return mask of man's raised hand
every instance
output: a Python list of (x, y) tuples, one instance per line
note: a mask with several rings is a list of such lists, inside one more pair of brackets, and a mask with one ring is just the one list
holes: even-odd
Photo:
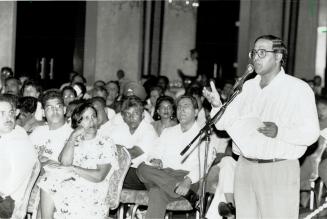
[(222, 104), (220, 98), (220, 96), (217, 90), (213, 81), (210, 81), (210, 83), (211, 91), (210, 91), (204, 87), (203, 92), (203, 96), (210, 102), (213, 107), (220, 107)]

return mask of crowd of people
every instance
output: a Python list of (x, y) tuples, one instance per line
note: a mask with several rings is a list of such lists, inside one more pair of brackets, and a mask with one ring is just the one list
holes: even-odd
[[(235, 217), (235, 208), (237, 218), (299, 218), (300, 189), (306, 189), (309, 181), (319, 176), (327, 183), (325, 151), (327, 134), (327, 98), (322, 97), (321, 79), (316, 79), (310, 89), (309, 83), (286, 74), (283, 67), (286, 61), (287, 49), (278, 37), (266, 35), (257, 39), (249, 55), (257, 75), (244, 83), (242, 91), (226, 108), (221, 118), (210, 129), (210, 142), (208, 148), (202, 136), (194, 141), (190, 149), (181, 157), (181, 152), (233, 94), (233, 81), (228, 81), (220, 88), (216, 88), (214, 80), (185, 74), (179, 68), (178, 73), (185, 82), (182, 88), (171, 87), (168, 78), (164, 76), (152, 77), (143, 83), (128, 80), (123, 70), (117, 71), (117, 78), (106, 82), (101, 80), (95, 81), (91, 87), (80, 73), (70, 73), (70, 81), (57, 88), (43, 88), (37, 81), (25, 76), (16, 78), (10, 67), (2, 67), (0, 85), (0, 182), (1, 212), (16, 218), (24, 218), (16, 210), (27, 205), (21, 202), (32, 194), (26, 192), (35, 164), (40, 163), (41, 167), (33, 189), (40, 196), (36, 215), (42, 218), (104, 218), (109, 214), (106, 199), (110, 176), (119, 166), (116, 145), (123, 145), (131, 156), (131, 165), (124, 180), (123, 189), (148, 190), (149, 198), (145, 219), (164, 218), (167, 204), (175, 200), (186, 199), (196, 209), (201, 193), (201, 181), (205, 178), (208, 187), (212, 187), (215, 192), (206, 214), (207, 218)], [(306, 193), (301, 193), (301, 203), (304, 207), (307, 203)], [(6, 209), (1, 208), (6, 203), (10, 203)]]

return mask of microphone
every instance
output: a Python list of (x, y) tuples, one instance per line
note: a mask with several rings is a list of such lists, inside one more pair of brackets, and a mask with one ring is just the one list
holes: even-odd
[(252, 73), (253, 73), (254, 69), (254, 67), (251, 63), (247, 65), (247, 69), (246, 70), (243, 74), (237, 81), (233, 87), (233, 91), (236, 91), (234, 90), (239, 89), (241, 91), (246, 78)]

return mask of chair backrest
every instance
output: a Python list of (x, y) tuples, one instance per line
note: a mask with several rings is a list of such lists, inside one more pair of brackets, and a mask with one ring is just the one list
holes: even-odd
[(22, 201), (20, 206), (17, 206), (17, 208), (15, 208), (12, 218), (16, 219), (16, 218), (20, 219), (25, 217), (27, 212), (27, 208), (31, 192), (34, 185), (40, 172), (41, 166), (39, 162), (37, 161), (34, 165), (30, 178), (25, 191), (23, 200)]
[(120, 145), (117, 145), (118, 160), (119, 164), (119, 169), (115, 170), (110, 177), (109, 182), (109, 187), (106, 199), (106, 203), (110, 210), (111, 209), (116, 209), (119, 205), (120, 195), (125, 177), (127, 173), (131, 163), (131, 159), (129, 153), (126, 148)]

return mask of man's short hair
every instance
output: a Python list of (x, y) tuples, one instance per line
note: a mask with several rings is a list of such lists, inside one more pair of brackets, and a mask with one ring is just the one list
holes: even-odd
[(117, 76), (119, 80), (120, 79), (124, 77), (125, 77), (125, 72), (121, 69), (120, 68), (117, 72)]
[(96, 102), (99, 102), (102, 106), (104, 109), (106, 106), (106, 101), (103, 97), (97, 96), (95, 97), (93, 97), (87, 100), (86, 102), (88, 102), (92, 104)]
[[(118, 81), (111, 80), (107, 82), (106, 85), (106, 86), (111, 83), (115, 84), (117, 86), (118, 90), (118, 95), (120, 92), (120, 85)], [(108, 92), (109, 92), (109, 91), (108, 90)]]
[(97, 86), (93, 88), (93, 92), (98, 92), (105, 93), (106, 98), (108, 96), (108, 92), (106, 88), (102, 86)]
[(129, 109), (133, 107), (139, 108), (142, 113), (144, 110), (144, 104), (142, 100), (138, 97), (133, 95), (134, 96), (129, 96), (124, 98), (121, 109), (122, 112), (124, 112), (124, 111)]
[(46, 104), (47, 101), (53, 99), (58, 99), (62, 105), (64, 105), (64, 101), (60, 91), (50, 90), (51, 91), (46, 91), (43, 96), (42, 99), (42, 107), (45, 108)]
[(17, 105), (17, 96), (12, 94), (3, 94), (1, 95), (0, 96), (0, 102), (5, 102), (9, 103), (12, 107), (14, 109), (16, 109)]
[(150, 87), (150, 93), (155, 90), (158, 91), (160, 97), (161, 96), (164, 94), (163, 88), (159, 86), (152, 86), (154, 87)]
[(14, 72), (13, 72), (12, 68), (8, 67), (9, 66), (5, 66), (1, 68), (1, 73), (5, 71), (9, 72), (9, 75), (7, 76), (12, 76), (10, 77), (14, 76)]
[(176, 101), (176, 105), (178, 106), (179, 102), (183, 99), (190, 99), (194, 108), (194, 109), (198, 109), (198, 104), (196, 98), (192, 96), (188, 95), (183, 95), (179, 97)]
[[(83, 83), (79, 82), (76, 82), (73, 86), (73, 87), (77, 94), (78, 95), (82, 94), (82, 96), (84, 96), (87, 90), (86, 91), (86, 87)], [(78, 92), (78, 88), (79, 90), (81, 92)]]
[[(158, 80), (163, 80), (168, 87), (169, 83), (169, 78), (167, 76), (161, 75), (159, 76), (158, 76), (157, 80), (160, 81)], [(165, 89), (164, 87), (163, 89)]]
[(9, 80), (13, 80), (16, 81), (18, 85), (21, 85), (21, 81), (18, 79), (12, 76), (9, 77), (5, 79), (5, 85)]
[(190, 86), (186, 91), (186, 95), (190, 96), (194, 96), (196, 95), (200, 97), (202, 96), (202, 90), (200, 86)]
[(17, 108), (21, 110), (20, 111), (28, 113), (32, 113), (31, 114), (35, 112), (37, 108), (37, 104), (38, 100), (34, 97), (26, 96), (27, 97), (22, 97), (18, 99), (18, 103)]
[(85, 85), (86, 81), (86, 80), (84, 76), (80, 74), (75, 74), (72, 78), (71, 82), (72, 80), (73, 82), (75, 77), (80, 77)]
[(190, 54), (192, 54), (197, 53), (197, 49), (195, 48), (190, 50)]
[(263, 39), (271, 41), (273, 45), (272, 46), (272, 50), (277, 53), (281, 53), (283, 56), (282, 55), (281, 65), (285, 67), (287, 59), (288, 52), (286, 47), (281, 38), (277, 37), (273, 35), (262, 35), (257, 38), (254, 43), (256, 43), (258, 40)]
[(37, 92), (39, 92), (40, 95), (42, 95), (42, 87), (37, 81), (29, 79), (30, 80), (25, 81), (23, 85), (21, 90), (22, 90), (23, 93), (24, 91), (24, 90), (27, 86), (31, 86), (35, 88)]
[(316, 96), (316, 100), (317, 104), (320, 103), (326, 105), (327, 105), (327, 97), (323, 96)]
[[(93, 83), (93, 87), (100, 86), (105, 86), (106, 82), (105, 84), (105, 81), (101, 80), (98, 80)], [(101, 85), (96, 85), (100, 83), (101, 83)]]
[(77, 96), (77, 94), (75, 90), (72, 86), (68, 85), (64, 87), (61, 92), (62, 96), (64, 95), (64, 91), (66, 90), (70, 90), (74, 95), (76, 98)]

